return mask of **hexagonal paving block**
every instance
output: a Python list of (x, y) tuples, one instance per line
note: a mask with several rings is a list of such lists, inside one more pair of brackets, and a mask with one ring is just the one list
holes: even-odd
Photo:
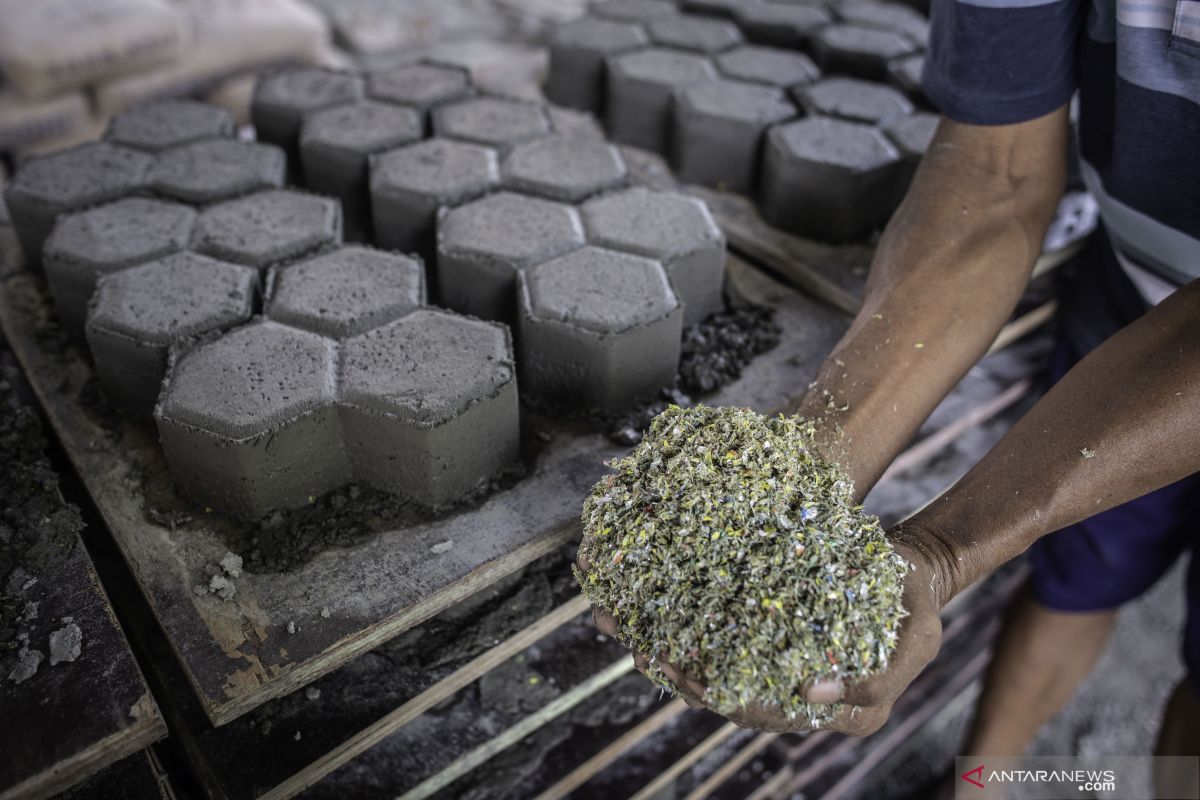
[(152, 152), (205, 139), (234, 137), (237, 131), (236, 121), (230, 112), (220, 107), (185, 99), (175, 99), (139, 106), (115, 115), (109, 124), (104, 137), (110, 142)]
[(898, 172), (896, 205), (902, 200), (935, 133), (940, 117), (936, 114), (921, 112), (898, 120), (884, 128), (884, 132), (900, 153), (901, 165)]
[(749, 40), (756, 43), (795, 49), (807, 46), (815, 32), (832, 21), (832, 16), (824, 7), (805, 4), (784, 4), (762, 0), (745, 0), (735, 12), (735, 18)]
[(601, 140), (579, 136), (555, 135), (518, 145), (505, 157), (502, 166), (503, 182), (506, 188), (566, 202), (579, 202), (600, 191), (621, 186), (627, 181), (626, 164), (617, 148)]
[(83, 336), (88, 304), (100, 275), (116, 271), (184, 249), (188, 246), (197, 214), (187, 206), (146, 198), (132, 197), (61, 217), (46, 244), (44, 254), (46, 277), (64, 330), (73, 335)]
[(472, 84), (469, 72), (457, 66), (427, 63), (417, 63), (369, 73), (366, 78), (368, 95), (376, 99), (408, 106), (425, 113), (436, 106), (467, 97), (472, 92)]
[(247, 322), (252, 316), (258, 276), (252, 268), (222, 262), (187, 251), (101, 277), (87, 318), (86, 335), (102, 389), (111, 405), (134, 416), (148, 416), (153, 412), (167, 368), (169, 348), (199, 336)]
[(343, 343), (339, 382), (339, 393), (346, 447), (356, 478), (379, 488), (400, 493), (425, 506), (440, 506), (471, 492), (517, 459), (519, 452), (519, 408), (511, 339), (505, 326), (461, 317), (441, 310), (425, 309)]
[(643, 27), (637, 24), (617, 22), (594, 17), (586, 17), (558, 25), (549, 36), (550, 63), (547, 80), (544, 88), (547, 98), (557, 105), (595, 112), (602, 108), (604, 99), (604, 61), (606, 57), (642, 47), (649, 41)]
[(348, 246), (298, 263), (275, 269), (268, 284), (271, 288), (265, 312), (268, 317), (336, 339), (341, 339), (357, 335), (396, 319), (424, 304), (426, 297), (423, 264), (413, 258), (357, 246)]
[(330, 199), (291, 190), (273, 190), (215, 205), (202, 212), (197, 225), (193, 244), (194, 250), (222, 259), (259, 268), (296, 258), (318, 249), (341, 242), (341, 215), (338, 203)]
[(929, 24), (926, 18), (918, 11), (905, 5), (874, 0), (845, 0), (832, 6), (840, 19), (860, 25), (894, 31), (903, 34), (922, 48), (927, 47), (929, 35)]
[(433, 130), (435, 135), (493, 146), (509, 146), (548, 134), (551, 129), (549, 118), (542, 107), (522, 101), (495, 97), (480, 97), (438, 107), (433, 112)]
[(660, 152), (666, 148), (672, 95), (675, 89), (716, 78), (716, 71), (711, 59), (697, 54), (664, 48), (649, 48), (608, 58), (606, 117), (606, 130), (614, 141)]
[(680, 180), (746, 192), (752, 189), (756, 181), (763, 132), (770, 126), (796, 116), (797, 110), (781, 89), (738, 81), (720, 80), (695, 85), (679, 91), (676, 96), (671, 157), (672, 165)]
[(656, 18), (678, 14), (678, 9), (675, 4), (669, 0), (600, 0), (589, 5), (590, 13), (601, 18), (625, 22), (646, 22)]
[(779, 126), (769, 131), (763, 164), (760, 212), (766, 220), (777, 227), (816, 239), (842, 242), (860, 239), (885, 222), (894, 201), (900, 155), (880, 131), (869, 126), (825, 118), (813, 117)]
[(735, 24), (727, 21), (689, 15), (676, 15), (654, 19), (647, 24), (647, 29), (652, 41), (660, 46), (671, 47), (711, 55), (730, 49), (742, 43), (743, 39), (741, 32)]
[(524, 271), (520, 277), (519, 310), (519, 356), (523, 391), (552, 402), (616, 413), (672, 384), (678, 365), (682, 327), (681, 308), (660, 262), (603, 248), (588, 246)]
[(906, 94), (910, 99), (923, 103), (927, 102), (922, 85), (922, 78), (925, 59), (924, 55), (919, 53), (892, 60), (887, 64), (888, 79), (891, 84)]
[(577, 248), (583, 244), (582, 227), (576, 209), (562, 204), (505, 192), (501, 192), (449, 211), (439, 220), (437, 269), (439, 290), (443, 304), (456, 310), (486, 319), (508, 321), (515, 318), (516, 272)]
[(251, 116), (259, 140), (275, 144), (283, 148), (288, 155), (289, 165), (295, 172), (299, 168), (298, 141), (303, 115), (314, 111), (359, 100), (363, 95), (363, 82), (360, 76), (314, 67), (299, 67), (274, 72), (260, 78), (251, 103)]
[(272, 145), (232, 140), (208, 140), (179, 146), (160, 153), (149, 174), (150, 187), (155, 191), (171, 198), (198, 204), (206, 204), (234, 198), (259, 190), (283, 187), (286, 180), (287, 165), (284, 150)]
[(37, 274), (41, 273), (42, 247), (59, 215), (116, 199), (144, 187), (152, 159), (150, 155), (131, 149), (103, 142), (92, 142), (67, 150), (32, 159), (22, 164), (5, 188), (5, 200), (15, 229), (23, 250), (27, 266)]
[(722, 292), (726, 257), (724, 237), (705, 204), (697, 199), (680, 194), (636, 188), (591, 199), (580, 209), (589, 243), (595, 244), (644, 256), (660, 261), (665, 267), (672, 286), (684, 310), (683, 326), (688, 326), (723, 308)]
[(845, 120), (873, 124), (885, 124), (913, 112), (912, 104), (900, 93), (890, 86), (849, 78), (824, 78), (811, 85), (794, 88), (793, 94), (797, 101), (811, 114), (830, 116)]
[(853, 24), (834, 24), (821, 29), (814, 34), (813, 48), (819, 62), (826, 72), (836, 72), (866, 79), (883, 81), (887, 79), (887, 66), (890, 61), (916, 52), (918, 48), (910, 39), (896, 32)]
[(820, 77), (820, 71), (807, 55), (785, 49), (754, 45), (745, 45), (718, 55), (715, 60), (717, 68), (724, 76), (733, 79), (783, 88), (811, 83)]
[(371, 217), (368, 183), (368, 156), (421, 140), (424, 130), (422, 114), (413, 108), (377, 101), (364, 101), (314, 112), (306, 116), (302, 124), (300, 146), (306, 184), (313, 191), (340, 198), (345, 238), (358, 241), (371, 239)]
[(376, 244), (381, 248), (432, 255), (437, 211), (440, 207), (458, 205), (481, 196), (499, 183), (498, 157), (493, 149), (467, 143), (435, 138), (369, 158), (370, 190)]
[(256, 519), (275, 509), (298, 506), (346, 482), (349, 472), (335, 400), (337, 359), (335, 342), (319, 335), (267, 320), (258, 320), (184, 353), (171, 364), (155, 414), (160, 439), (170, 471), (182, 493), (197, 503), (247, 519)]

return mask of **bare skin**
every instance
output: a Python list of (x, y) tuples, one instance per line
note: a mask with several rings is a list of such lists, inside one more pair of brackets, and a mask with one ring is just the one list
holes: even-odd
[[(1068, 116), (1065, 107), (1042, 118), (1013, 126), (977, 127), (943, 121), (909, 193), (880, 240), (862, 310), (820, 370), (816, 382), (796, 410), (803, 415), (826, 420), (823, 451), (847, 471), (863, 497), (930, 412), (986, 350), (1012, 310), (1026, 284), (1063, 187)], [(939, 609), (961, 589), (1029, 546), (1038, 537), (1200, 470), (1200, 339), (1200, 282), (1184, 289), (1089, 356), (1069, 373), (970, 473), (932, 505), (889, 533), (899, 552), (915, 566), (903, 597), (908, 611), (895, 658), (887, 671), (855, 684), (821, 683), (808, 686), (808, 701), (846, 703), (831, 729), (862, 736), (882, 726), (895, 699), (937, 652), (940, 641)], [(740, 724), (768, 730), (796, 730), (800, 725), (767, 708), (749, 708), (729, 717)], [(689, 702), (703, 704), (703, 686), (664, 663), (663, 670)], [(615, 620), (598, 610), (597, 621), (602, 630), (615, 631)]]

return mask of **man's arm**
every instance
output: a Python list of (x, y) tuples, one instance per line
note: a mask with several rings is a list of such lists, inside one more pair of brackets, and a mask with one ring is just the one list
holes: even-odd
[(924, 553), (936, 572), (938, 601), (943, 603), (978, 578), (1018, 554), (1042, 536), (1200, 471), (1200, 282), (1195, 280), (1089, 354), (1052, 388), (965, 477), (929, 507), (900, 526), (894, 536)]
[(943, 119), (907, 195), (882, 236), (870, 272), (863, 309), (825, 363), (797, 412), (826, 422), (825, 453), (849, 472), (862, 498), (933, 409), (988, 348), (1021, 297), (1060, 198), (1065, 180), (1068, 126), (1066, 105), (1047, 115), (1021, 124), (988, 127), (964, 125)]

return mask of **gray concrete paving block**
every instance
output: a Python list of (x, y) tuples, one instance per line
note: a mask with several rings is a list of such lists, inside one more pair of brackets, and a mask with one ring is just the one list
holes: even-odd
[(673, 168), (680, 180), (748, 193), (756, 183), (763, 134), (768, 127), (796, 116), (798, 111), (782, 89), (738, 81), (720, 80), (684, 88), (676, 94), (672, 132), (671, 160)]
[(149, 184), (153, 191), (171, 198), (191, 203), (204, 205), (234, 198), (264, 189), (281, 188), (286, 182), (287, 165), (284, 151), (273, 145), (227, 139), (216, 139), (177, 146), (159, 153), (149, 173)]
[(212, 332), (225, 330), (248, 321), (253, 313), (258, 276), (252, 268), (223, 262), (189, 252), (180, 252), (133, 268), (101, 276), (89, 310), (86, 334), (104, 396), (115, 408), (134, 416), (147, 417), (153, 412), (167, 367), (169, 349)]
[(345, 443), (356, 479), (388, 491), (400, 493), (425, 506), (440, 506), (471, 492), (516, 460), (519, 454), (519, 404), (511, 338), (506, 327), (433, 309), (423, 309), (343, 343), (338, 384)]
[(722, 294), (726, 256), (724, 236), (704, 203), (697, 199), (678, 193), (656, 191), (644, 188), (634, 188), (594, 198), (582, 206), (581, 213), (589, 243), (644, 256), (659, 261), (665, 266), (670, 283), (684, 309), (683, 326), (690, 325), (723, 308)]
[(820, 77), (820, 70), (808, 56), (791, 50), (758, 45), (745, 45), (718, 55), (715, 60), (718, 71), (727, 78), (783, 88), (812, 83)]
[(812, 117), (775, 127), (768, 132), (761, 182), (761, 214), (772, 225), (815, 239), (843, 242), (861, 239), (885, 222), (893, 207), (899, 167), (899, 153), (880, 130), (866, 125), (819, 117)]
[(187, 206), (143, 197), (130, 197), (87, 210), (61, 216), (45, 246), (44, 257), (46, 278), (64, 330), (74, 336), (83, 337), (88, 305), (100, 275), (113, 272), (187, 248), (196, 222), (196, 212)]
[(601, 140), (581, 136), (553, 135), (519, 145), (506, 155), (502, 163), (503, 184), (507, 189), (567, 202), (579, 202), (601, 191), (620, 187), (626, 183), (628, 174), (624, 159), (617, 148)]
[(678, 88), (716, 79), (717, 73), (712, 60), (705, 56), (666, 48), (651, 48), (610, 57), (607, 62), (606, 126), (609, 137), (614, 141), (658, 152), (664, 151), (667, 145), (673, 92)]
[(743, 39), (742, 33), (736, 25), (728, 21), (692, 15), (674, 15), (654, 19), (647, 23), (647, 30), (652, 41), (659, 46), (675, 48), (710, 55), (728, 50), (742, 43)]
[(798, 87), (793, 90), (793, 96), (810, 114), (828, 116), (850, 121), (872, 124), (887, 124), (913, 112), (913, 106), (900, 92), (889, 86), (852, 78), (834, 77), (825, 78), (807, 86)]
[(300, 262), (274, 269), (268, 281), (269, 293), (264, 312), (269, 318), (337, 339), (345, 339), (395, 320), (424, 304), (426, 300), (424, 268), (418, 259), (359, 246), (347, 246)]
[(823, 70), (870, 80), (885, 81), (888, 75), (887, 63), (918, 51), (918, 46), (911, 40), (898, 32), (854, 24), (844, 24), (830, 25), (816, 32), (813, 39), (813, 50)]
[(924, 68), (925, 56), (919, 53), (892, 60), (887, 64), (888, 81), (911, 99), (918, 102), (927, 103), (922, 85), (922, 76)]
[(552, 130), (549, 118), (543, 107), (523, 101), (496, 97), (479, 97), (438, 107), (432, 112), (433, 132), (438, 136), (498, 147), (506, 147), (548, 134)]
[(416, 63), (368, 73), (366, 77), (367, 94), (374, 99), (405, 105), (419, 110), (424, 113), (441, 104), (467, 98), (472, 92), (472, 82), (468, 71), (459, 66), (427, 63)]
[(349, 473), (336, 401), (336, 342), (318, 335), (268, 320), (258, 320), (174, 358), (154, 414), (169, 469), (181, 492), (199, 505), (255, 520), (273, 509), (298, 506), (346, 482)]
[(682, 327), (682, 311), (661, 262), (591, 245), (521, 272), (519, 299), (519, 363), (523, 390), (536, 397), (589, 409), (618, 412), (672, 384), (678, 365)]
[(604, 61), (608, 56), (643, 47), (649, 42), (643, 26), (637, 24), (620, 22), (594, 17), (585, 17), (560, 24), (549, 35), (549, 70), (544, 90), (548, 99), (557, 105), (593, 112), (602, 111), (605, 95), (605, 76)]
[(434, 137), (423, 142), (371, 157), (369, 161), (371, 201), (376, 245), (384, 249), (432, 254), (437, 211), (441, 206), (455, 206), (478, 198), (497, 185), (500, 179), (498, 156), (492, 148)]
[(6, 186), (4, 197), (28, 267), (39, 275), (42, 270), (42, 247), (59, 215), (114, 200), (144, 188), (153, 156), (136, 150), (104, 142), (92, 142), (74, 148), (31, 159), (21, 165)]
[(363, 80), (359, 75), (313, 67), (297, 67), (272, 72), (259, 79), (251, 103), (251, 117), (259, 140), (281, 146), (288, 155), (290, 167), (296, 171), (299, 166), (298, 139), (304, 115), (325, 108), (360, 100), (364, 92)]
[(895, 31), (904, 35), (922, 48), (928, 46), (929, 24), (925, 15), (911, 7), (895, 3), (872, 0), (847, 0), (831, 6), (840, 19), (861, 25)]
[(734, 19), (736, 9), (744, 4), (745, 0), (680, 0), (679, 8), (686, 13), (730, 19)]
[(236, 136), (237, 124), (232, 114), (226, 109), (192, 100), (174, 99), (138, 106), (113, 116), (103, 137), (112, 143), (152, 152), (210, 138), (230, 138)]
[(744, 0), (735, 13), (735, 18), (750, 42), (789, 48), (806, 48), (815, 32), (832, 21), (833, 17), (827, 9), (818, 5), (781, 3), (768, 0)]
[(437, 234), (438, 249), (437, 262), (438, 287), (443, 305), (461, 312), (492, 320), (511, 321), (515, 318), (517, 272), (580, 247), (583, 243), (583, 231), (578, 212), (572, 206), (507, 192), (501, 192), (445, 212), (439, 220)]
[(306, 185), (312, 191), (339, 198), (342, 208), (344, 235), (347, 240), (362, 241), (371, 239), (371, 214), (368, 181), (368, 156), (422, 140), (424, 132), (422, 113), (413, 108), (381, 101), (363, 101), (313, 112), (303, 119), (300, 137), (300, 149)]
[(919, 164), (935, 134), (940, 118), (937, 114), (920, 112), (898, 120), (884, 128), (884, 133), (896, 147), (900, 154), (901, 160), (900, 168), (898, 172), (896, 205), (899, 204), (911, 183)]
[(678, 14), (679, 10), (675, 3), (670, 0), (600, 0), (590, 4), (589, 10), (592, 15), (611, 20), (625, 22), (647, 22), (653, 19)]
[(339, 205), (335, 200), (292, 190), (271, 190), (211, 206), (201, 213), (193, 239), (193, 249), (213, 257), (262, 269), (277, 263), (297, 258), (319, 249), (341, 242), (341, 214)]

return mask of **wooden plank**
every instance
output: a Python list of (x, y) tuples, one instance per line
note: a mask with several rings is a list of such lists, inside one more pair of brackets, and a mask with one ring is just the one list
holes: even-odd
[[(603, 470), (603, 461), (623, 451), (598, 434), (581, 433), (578, 426), (554, 425), (551, 442), (539, 456), (531, 476), (468, 511), (379, 533), (366, 543), (318, 554), (311, 562), (285, 573), (243, 573), (231, 602), (192, 593), (225, 552), (235, 524), (207, 513), (174, 530), (146, 514), (151, 491), (172, 494), (152, 427), (122, 423), (111, 430), (80, 405), (79, 398), (93, 376), (86, 358), (73, 346), (61, 347), (47, 338), (49, 307), (43, 286), (25, 272), (6, 276), (0, 296), (0, 322), (68, 453), (87, 486), (213, 723), (222, 725), (265, 701), (291, 692), (540, 557), (576, 535), (579, 503)], [(750, 365), (741, 378), (706, 401), (774, 409), (804, 390), (821, 359), (845, 329), (846, 320), (732, 258), (728, 278), (736, 294), (775, 306), (785, 341)], [(430, 546), (448, 540), (461, 544), (447, 553), (433, 554)]]
[(780, 735), (773, 733), (761, 733), (753, 739), (732, 758), (724, 764), (686, 796), (685, 800), (705, 800), (718, 788), (731, 778), (738, 770), (774, 741)]
[(603, 748), (600, 752), (585, 761), (552, 786), (537, 795), (533, 800), (561, 800), (569, 795), (644, 739), (656, 733), (687, 710), (687, 706), (682, 699), (675, 699), (661, 708), (649, 717), (628, 730), (616, 740)]
[(678, 777), (739, 730), (738, 726), (733, 723), (725, 723), (716, 731), (708, 736), (637, 792), (630, 800), (651, 800), (673, 783)]

